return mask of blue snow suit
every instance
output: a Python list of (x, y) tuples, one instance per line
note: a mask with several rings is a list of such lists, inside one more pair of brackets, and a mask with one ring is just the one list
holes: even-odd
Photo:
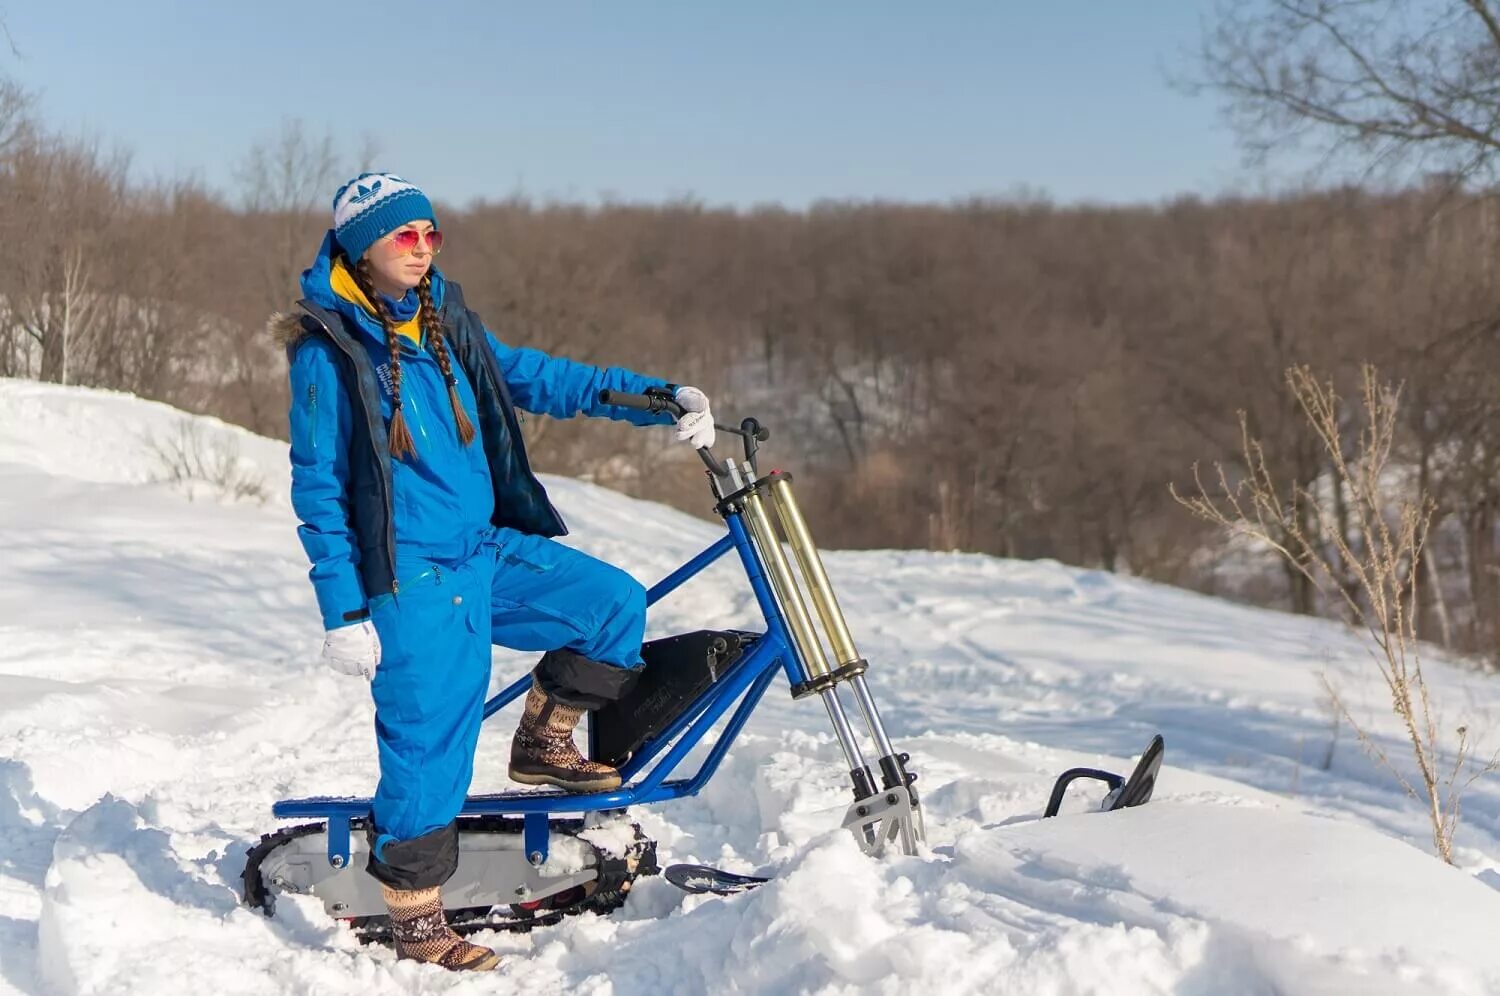
[[(393, 412), (388, 349), (379, 320), (332, 289), (332, 231), (302, 279), (302, 332), (290, 340), (292, 500), (325, 628), (371, 619), (381, 641), (382, 657), (373, 682), (380, 778), (373, 802), (377, 859), (391, 842), (410, 841), (450, 829), (467, 792), (490, 673), (490, 644), (528, 651), (570, 650), (592, 661), (627, 668), (639, 666), (645, 615), (644, 589), (625, 572), (549, 539), (565, 529), (527, 463), (512, 406), (564, 419), (580, 413), (648, 424), (668, 421), (664, 416), (598, 404), (600, 389), (639, 393), (665, 383), (618, 368), (601, 369), (499, 342), (434, 268), (431, 292), (445, 322), (459, 400), (482, 436), (466, 447), (458, 439), (445, 381), (431, 349), (400, 336), (403, 412), (417, 449), (415, 459), (390, 458), (386, 428)], [(386, 303), (401, 321), (416, 313), (416, 293)]]

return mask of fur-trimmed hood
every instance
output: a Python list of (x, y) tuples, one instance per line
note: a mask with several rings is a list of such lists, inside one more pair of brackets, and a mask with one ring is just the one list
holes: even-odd
[(295, 312), (275, 312), (267, 319), (266, 330), (276, 344), (283, 349), (290, 349), (309, 334), (304, 321), (305, 313)]

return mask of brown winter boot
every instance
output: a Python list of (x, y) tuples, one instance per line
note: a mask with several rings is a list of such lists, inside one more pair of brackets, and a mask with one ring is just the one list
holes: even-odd
[(499, 963), (499, 956), (491, 949), (467, 942), (452, 930), (445, 919), (439, 887), (413, 890), (398, 890), (382, 883), (381, 888), (389, 913), (398, 960), (413, 960), (436, 965), (452, 971), (486, 971), (494, 969)]
[(571, 738), (584, 710), (564, 704), (548, 696), (534, 679), (525, 704), (525, 710), (513, 740), (509, 773), (511, 779), (525, 784), (538, 785), (550, 784), (575, 792), (607, 791), (620, 787), (621, 780), (617, 770), (607, 765), (584, 759)]

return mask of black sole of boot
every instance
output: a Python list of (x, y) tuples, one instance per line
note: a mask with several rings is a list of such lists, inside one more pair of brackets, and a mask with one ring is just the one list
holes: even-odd
[(575, 793), (609, 791), (620, 787), (621, 781), (618, 775), (610, 777), (601, 777), (589, 780), (568, 780), (560, 776), (547, 773), (518, 771), (513, 769), (508, 772), (510, 780), (523, 784), (539, 786), (550, 785)]

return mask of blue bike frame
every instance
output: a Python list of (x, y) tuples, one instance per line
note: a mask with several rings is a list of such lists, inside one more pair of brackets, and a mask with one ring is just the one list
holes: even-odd
[[(808, 678), (788, 640), (786, 620), (769, 584), (763, 562), (738, 510), (725, 513), (727, 534), (649, 589), (647, 606), (659, 601), (733, 549), (738, 554), (766, 622), (766, 632), (749, 643), (749, 648), (665, 730), (649, 742), (619, 770), (625, 785), (613, 791), (576, 794), (547, 790), (526, 790), (468, 797), (460, 813), (466, 816), (501, 815), (522, 816), (526, 852), (536, 862), (547, 860), (549, 819), (554, 814), (589, 813), (690, 796), (699, 792), (717, 769), (780, 667), (794, 689)], [(317, 797), (276, 802), (272, 810), (277, 819), (326, 819), (329, 864), (342, 868), (350, 858), (350, 821), (370, 815), (370, 798)], [(739, 705), (695, 774), (668, 781), (668, 777), (738, 699)], [(526, 693), (532, 680), (527, 673), (484, 704), (485, 719)]]

